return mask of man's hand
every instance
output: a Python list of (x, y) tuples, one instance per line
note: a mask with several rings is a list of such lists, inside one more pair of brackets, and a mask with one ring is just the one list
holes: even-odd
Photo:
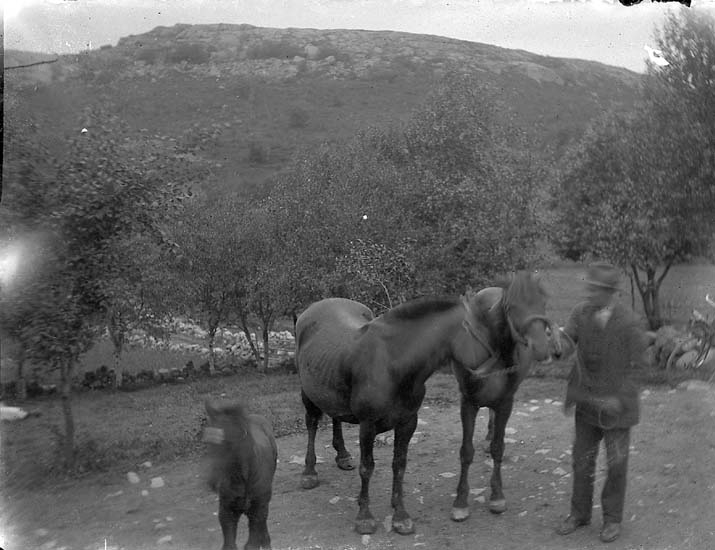
[(604, 412), (608, 414), (619, 414), (622, 410), (622, 405), (620, 399), (614, 396), (608, 396), (600, 398), (594, 398), (594, 404)]

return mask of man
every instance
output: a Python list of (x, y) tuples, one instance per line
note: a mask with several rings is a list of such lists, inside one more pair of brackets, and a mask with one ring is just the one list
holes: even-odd
[(556, 529), (557, 534), (566, 535), (591, 522), (596, 461), (601, 439), (605, 441), (607, 457), (607, 476), (601, 495), (603, 522), (600, 538), (603, 542), (612, 542), (620, 535), (625, 495), (631, 427), (639, 422), (639, 394), (631, 375), (644, 359), (644, 331), (638, 318), (629, 308), (616, 301), (620, 283), (619, 269), (605, 263), (595, 263), (588, 268), (586, 282), (587, 300), (576, 306), (563, 330), (576, 346), (576, 360), (569, 377), (564, 411), (568, 412), (575, 404), (575, 436), (572, 453), (573, 467), (573, 489), (570, 514)]

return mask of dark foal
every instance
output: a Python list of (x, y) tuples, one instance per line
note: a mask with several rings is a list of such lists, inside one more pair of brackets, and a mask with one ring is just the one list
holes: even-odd
[(260, 415), (247, 414), (242, 405), (234, 404), (215, 405), (207, 402), (208, 424), (204, 433), (204, 440), (208, 443), (211, 461), (210, 465), (209, 486), (219, 495), (219, 521), (223, 535), (223, 550), (235, 550), (238, 521), (243, 513), (248, 517), (249, 535), (244, 550), (271, 549), (271, 543), (267, 523), (272, 490), (272, 483), (277, 461), (277, 448), (270, 423)]

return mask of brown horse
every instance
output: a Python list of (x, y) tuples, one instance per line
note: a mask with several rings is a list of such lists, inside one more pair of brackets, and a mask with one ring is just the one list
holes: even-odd
[(277, 448), (270, 424), (263, 416), (248, 414), (240, 404), (217, 405), (207, 402), (208, 424), (204, 433), (204, 439), (208, 444), (212, 460), (209, 481), (210, 488), (219, 494), (219, 521), (223, 535), (223, 550), (236, 550), (237, 523), (244, 512), (248, 516), (249, 536), (244, 550), (271, 549), (271, 542), (267, 527), (267, 520), (272, 492), (272, 483), (277, 461)]
[[(533, 362), (547, 359), (551, 355), (560, 356), (562, 351), (558, 328), (545, 315), (546, 295), (536, 275), (520, 271), (496, 287), (487, 288), (466, 299), (473, 311), (469, 331), (480, 343), (479, 358), (470, 364), (454, 362), (453, 367), (461, 392), (460, 412), (463, 436), (460, 452), (461, 471), (451, 515), (454, 521), (464, 521), (469, 515), (468, 495), (469, 491), (468, 472), (474, 456), (473, 436), (476, 416), (480, 407), (489, 407), (491, 411), (487, 439), (491, 439), (490, 451), (493, 462), (489, 508), (493, 513), (501, 513), (507, 508), (502, 488), (501, 465), (503, 456), (505, 428), (513, 407), (514, 395)], [(476, 363), (481, 365), (475, 370), (470, 366)]]
[[(373, 448), (375, 435), (394, 429), (393, 479), (391, 503), (393, 508), (392, 526), (397, 533), (406, 534), (414, 532), (414, 525), (403, 504), (403, 482), (409, 442), (417, 425), (417, 415), (425, 394), (425, 382), (440, 366), (451, 362), (458, 368), (471, 372), (490, 359), (490, 354), (478, 329), (481, 314), (479, 294), (460, 299), (435, 298), (415, 300), (401, 305), (376, 318), (367, 306), (347, 299), (331, 298), (314, 303), (298, 319), (296, 326), (296, 358), (301, 384), (301, 392), (306, 411), (308, 442), (302, 485), (307, 489), (317, 486), (315, 438), (320, 417), (324, 412), (333, 418), (333, 444), (337, 452), (336, 461), (341, 468), (351, 469), (351, 458), (344, 445), (341, 422), (359, 423), (361, 488), (358, 500), (359, 508), (355, 528), (360, 533), (373, 533), (378, 525), (369, 509), (369, 482), (374, 469)], [(523, 279), (531, 280), (530, 275), (520, 275), (514, 277), (522, 291), (514, 293), (510, 305), (515, 334), (539, 354), (548, 353), (549, 339), (546, 323), (534, 322), (533, 313), (543, 314), (542, 294), (529, 295)], [(494, 376), (490, 384), (506, 384)]]

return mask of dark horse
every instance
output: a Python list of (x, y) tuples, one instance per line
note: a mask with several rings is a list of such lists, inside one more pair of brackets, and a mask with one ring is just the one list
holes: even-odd
[[(373, 533), (378, 525), (369, 509), (369, 482), (374, 469), (373, 446), (376, 434), (394, 429), (393, 481), (391, 502), (393, 509), (392, 526), (397, 533), (406, 534), (414, 533), (414, 525), (403, 504), (403, 483), (409, 442), (417, 425), (417, 415), (425, 394), (425, 382), (440, 366), (451, 362), (466, 372), (472, 372), (490, 358), (490, 352), (478, 327), (482, 321), (481, 296), (470, 295), (461, 299), (421, 299), (405, 303), (376, 318), (367, 306), (347, 299), (333, 298), (314, 303), (298, 319), (296, 326), (296, 356), (306, 414), (308, 441), (302, 484), (307, 489), (317, 486), (315, 438), (320, 417), (324, 412), (333, 418), (333, 445), (337, 452), (336, 461), (342, 469), (351, 469), (351, 457), (344, 445), (341, 422), (357, 423), (360, 427), (360, 466), (361, 488), (358, 500), (359, 508), (355, 527), (360, 534)], [(516, 337), (535, 350), (534, 355), (548, 355), (549, 341), (547, 323), (535, 322), (534, 314), (544, 316), (544, 298), (528, 274), (518, 274), (512, 285), (519, 289), (510, 293), (509, 310)], [(506, 384), (496, 376), (489, 384)]]
[(515, 392), (527, 374), (533, 361), (546, 360), (552, 353), (558, 357), (562, 352), (558, 329), (545, 315), (546, 295), (536, 275), (528, 272), (519, 272), (496, 287), (486, 288), (467, 298), (466, 302), (472, 309), (469, 331), (480, 344), (479, 358), (471, 364), (482, 363), (476, 370), (466, 363), (453, 362), (453, 369), (459, 385), (461, 395), (460, 412), (463, 435), (460, 453), (461, 471), (451, 515), (454, 521), (464, 521), (469, 515), (468, 495), (469, 491), (468, 472), (474, 456), (473, 436), (476, 416), (480, 407), (488, 407), (491, 411), (487, 439), (491, 439), (490, 452), (493, 462), (489, 508), (494, 513), (501, 513), (507, 508), (502, 488), (501, 465), (503, 457), (505, 428), (512, 411)]
[(271, 544), (267, 526), (267, 520), (272, 492), (272, 483), (277, 461), (277, 448), (270, 424), (263, 416), (248, 414), (240, 404), (215, 405), (207, 402), (208, 425), (204, 433), (204, 440), (208, 443), (211, 456), (211, 467), (208, 486), (219, 494), (219, 521), (223, 535), (223, 550), (235, 550), (238, 519), (244, 513), (248, 516), (249, 536), (244, 550), (271, 549)]

